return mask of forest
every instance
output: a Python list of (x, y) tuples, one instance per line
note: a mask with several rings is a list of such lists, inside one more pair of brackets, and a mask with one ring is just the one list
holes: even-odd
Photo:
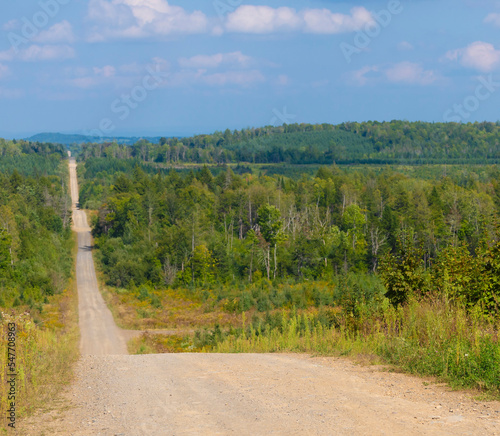
[[(80, 206), (89, 212), (94, 240), (94, 255), (102, 292), (120, 327), (139, 330), (166, 328), (179, 332), (168, 336), (145, 334), (128, 344), (131, 353), (212, 351), (227, 352), (296, 351), (342, 355), (367, 355), (411, 372), (435, 376), (456, 386), (474, 387), (496, 395), (500, 392), (500, 345), (498, 341), (500, 302), (500, 250), (498, 220), (500, 209), (500, 172), (496, 162), (499, 124), (432, 124), (398, 121), (389, 123), (346, 123), (342, 125), (297, 125), (252, 129), (186, 138), (162, 138), (156, 145), (142, 139), (132, 146), (111, 143), (74, 145), (69, 148), (78, 155)], [(44, 331), (44, 314), (71, 280), (72, 261), (66, 151), (62, 146), (24, 141), (1, 141), (1, 206), (0, 275), (2, 307), (29, 311)], [(9, 159), (19, 159), (18, 167), (9, 166)], [(67, 342), (61, 354), (71, 349)]]
[[(16, 362), (19, 416), (23, 416), (48, 402), (71, 377), (72, 363), (77, 357), (77, 323), (75, 305), (75, 295), (72, 291), (75, 241), (71, 229), (71, 202), (68, 190), (67, 148), (59, 145), (37, 143), (26, 141), (7, 141), (0, 138), (0, 326), (3, 333), (0, 339), (0, 353), (7, 358), (7, 326), (12, 323), (16, 324), (17, 334)], [(2, 370), (0, 389), (0, 406), (7, 411), (8, 385), (5, 378), (6, 372)], [(5, 413), (0, 420), (5, 427)]]
[(33, 142), (21, 140), (7, 140), (0, 138), (0, 172), (6, 174), (10, 174), (15, 170), (19, 173), (26, 176), (43, 176), (60, 174), (61, 170), (61, 161), (67, 154), (66, 147), (59, 144)]
[[(124, 288), (175, 286), (207, 287), (252, 285), (263, 278), (276, 283), (327, 280), (337, 280), (341, 274), (368, 275), (372, 289), (390, 285), (391, 267), (410, 264), (418, 276), (416, 292), (427, 293), (442, 290), (444, 273), (458, 287), (474, 282), (474, 274), (487, 267), (485, 262), (496, 241), (500, 196), (499, 171), (496, 166), (450, 165), (376, 166), (311, 165), (313, 172), (299, 173), (304, 166), (256, 166), (252, 164), (171, 167), (158, 165), (159, 148), (177, 147), (171, 139), (155, 145), (140, 142), (126, 150), (117, 144), (93, 144), (83, 147), (80, 154), (81, 206), (97, 211), (93, 218), (93, 231), (103, 272), (109, 285)], [(184, 146), (196, 153), (205, 150), (218, 136), (227, 150), (237, 150), (242, 141), (255, 144), (254, 150), (267, 151), (261, 140), (280, 141), (290, 149), (311, 149), (319, 138), (337, 135), (338, 145), (358, 151), (373, 147), (384, 155), (390, 147), (397, 156), (417, 147), (433, 149), (433, 158), (438, 159), (439, 142), (448, 141), (444, 151), (469, 149), (466, 154), (473, 162), (478, 153), (471, 141), (488, 143), (491, 154), (498, 141), (499, 125), (488, 123), (464, 125), (392, 122), (388, 123), (352, 123), (340, 125), (298, 125), (248, 130), (220, 135), (183, 139)], [(472, 304), (480, 300), (492, 311), (497, 311), (496, 297), (482, 295), (490, 285), (476, 282), (476, 292), (454, 289), (457, 296), (465, 293)], [(453, 266), (452, 258), (471, 265), (477, 259), (479, 270), (467, 270), (460, 286), (451, 270), (444, 272), (441, 265)], [(280, 299), (265, 296), (259, 307), (274, 308), (281, 307)], [(259, 298), (252, 298), (253, 304), (259, 306)], [(398, 283), (405, 288), (401, 276)]]
[(168, 165), (176, 165), (184, 163), (211, 164), (239, 163), (272, 164), (284, 163), (291, 164), (316, 164), (320, 165), (343, 164), (492, 164), (500, 162), (500, 123), (436, 123), (393, 121), (383, 122), (343, 123), (339, 125), (321, 124), (294, 124), (275, 127), (271, 126), (231, 131), (218, 132), (208, 135), (199, 135), (188, 138), (161, 138), (158, 143), (152, 143), (145, 139), (138, 141), (131, 147), (113, 142), (82, 145), (82, 153), (85, 159), (92, 157), (103, 158), (137, 159), (144, 162)]
[(398, 121), (387, 123), (347, 123), (340, 125), (295, 125), (201, 135), (191, 138), (164, 138), (156, 145), (142, 140), (130, 147), (109, 143), (84, 145), (79, 150), (80, 205), (91, 210), (96, 259), (106, 299), (121, 327), (137, 329), (172, 328), (179, 330), (178, 336), (145, 335), (128, 345), (132, 353), (214, 351), (224, 352), (299, 351), (332, 354), (371, 355), (411, 372), (439, 377), (455, 386), (477, 387), (491, 393), (500, 390), (498, 327), (500, 303), (500, 252), (498, 225), (500, 206), (500, 173), (496, 164), (499, 135), (499, 124), (434, 124)]
[[(378, 273), (386, 259), (390, 256), (401, 259), (413, 252), (416, 263), (414, 269), (423, 271), (419, 293), (442, 286), (441, 278), (430, 276), (440, 273), (443, 262), (452, 267), (447, 257), (461, 255), (460, 262), (483, 254), (497, 238), (497, 220), (500, 204), (498, 170), (494, 167), (481, 167), (481, 176), (472, 167), (453, 177), (443, 176), (432, 179), (424, 179), (395, 170), (349, 172), (337, 167), (321, 167), (313, 178), (305, 176), (297, 180), (285, 177), (237, 175), (229, 167), (214, 178), (208, 167), (181, 176), (174, 170), (167, 175), (147, 173), (137, 166), (130, 175), (117, 173), (111, 185), (92, 191), (86, 187), (95, 187), (93, 179), (82, 184), (82, 204), (101, 204), (92, 225), (107, 284), (127, 288), (144, 285), (156, 287), (175, 285), (210, 287), (216, 284), (252, 283), (263, 278), (273, 281), (303, 281), (330, 280), (342, 273)], [(470, 270), (469, 281), (478, 272)], [(276, 307), (268, 300), (264, 307)]]
[(0, 140), (0, 221), (0, 307), (10, 307), (25, 304), (32, 307), (46, 301), (46, 297), (62, 291), (71, 273), (72, 266), (71, 253), (73, 240), (71, 234), (71, 202), (67, 190), (68, 181), (64, 147), (55, 145)]

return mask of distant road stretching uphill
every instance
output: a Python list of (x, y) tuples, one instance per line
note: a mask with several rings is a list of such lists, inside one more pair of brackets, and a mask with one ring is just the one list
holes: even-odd
[(76, 168), (76, 162), (74, 158), (70, 158), (69, 167), (74, 229), (78, 234), (78, 250), (76, 271), (79, 305), (79, 322), (81, 334), (81, 342), (80, 349), (82, 354), (98, 355), (121, 354), (127, 354), (126, 342), (114, 322), (111, 312), (107, 307), (99, 291), (92, 254), (92, 239), (85, 212), (78, 208), (79, 195)]

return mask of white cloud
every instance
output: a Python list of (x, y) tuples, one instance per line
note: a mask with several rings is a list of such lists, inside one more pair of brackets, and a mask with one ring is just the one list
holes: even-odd
[(121, 65), (118, 69), (121, 73), (128, 74), (140, 74), (143, 70), (144, 67), (134, 62), (134, 63), (123, 65)]
[(63, 22), (57, 23), (45, 31), (40, 32), (40, 33), (34, 40), (34, 42), (39, 43), (47, 44), (62, 43), (69, 44), (74, 42), (75, 40), (71, 24), (65, 20)]
[(2, 29), (5, 31), (11, 31), (19, 27), (19, 21), (15, 19), (13, 19), (3, 24)]
[(5, 99), (16, 99), (20, 98), (24, 96), (24, 91), (20, 89), (4, 88), (0, 87), (0, 98)]
[(500, 64), (500, 50), (497, 50), (492, 44), (480, 41), (477, 41), (464, 48), (453, 50), (446, 53), (445, 58), (451, 61), (458, 61), (462, 66), (475, 69), (484, 72), (489, 72), (497, 68)]
[(226, 16), (223, 25), (213, 22), (201, 11), (190, 12), (182, 7), (172, 5), (166, 0), (89, 0), (88, 17), (93, 24), (87, 39), (93, 42), (103, 41), (112, 38), (140, 38), (164, 36), (175, 34), (197, 34), (201, 33), (219, 36), (226, 32), (264, 34), (295, 31), (319, 34), (333, 34), (357, 31), (375, 22), (372, 15), (365, 7), (354, 7), (349, 14), (335, 13), (328, 9), (303, 9), (299, 11), (289, 7), (273, 7), (261, 5), (242, 5)]
[[(73, 87), (88, 90), (103, 87), (109, 87), (111, 86), (116, 89), (122, 89), (129, 88), (140, 81), (140, 76), (130, 75), (116, 75), (116, 69), (113, 67), (109, 67), (109, 73), (104, 73), (103, 70), (108, 68), (106, 67), (101, 68), (95, 67), (93, 69), (82, 74), (76, 71), (70, 72), (70, 76), (66, 81), (66, 83)], [(111, 75), (105, 75), (110, 73), (113, 69), (115, 73)]]
[(370, 66), (366, 66), (358, 70), (351, 72), (349, 76), (349, 81), (354, 84), (359, 86), (363, 86), (371, 82), (377, 82), (384, 81), (392, 83), (397, 83), (413, 85), (427, 86), (432, 84), (438, 80), (438, 75), (432, 70), (425, 70), (421, 64), (409, 62), (403, 62), (383, 67), (378, 65)]
[(212, 35), (216, 36), (220, 36), (224, 34), (224, 30), (222, 26), (218, 25), (217, 25), (213, 27), (212, 32), (211, 30)]
[(5, 77), (10, 74), (10, 70), (8, 66), (0, 64), (0, 79), (1, 79)]
[(369, 78), (365, 76), (367, 76), (367, 74), (380, 71), (378, 66), (365, 66), (359, 70), (352, 72), (350, 77), (351, 81), (355, 83), (356, 85), (363, 86), (368, 83)]
[(263, 34), (286, 30), (293, 30), (297, 29), (304, 24), (294, 9), (286, 7), (281, 7), (276, 9), (268, 6), (263, 6), (243, 5), (228, 15), (226, 23), (226, 30), (231, 32)]
[(202, 85), (214, 87), (236, 86), (243, 87), (249, 87), (255, 84), (265, 82), (266, 80), (265, 76), (258, 70), (232, 71), (228, 71), (213, 73), (208, 73), (206, 69), (186, 69), (172, 73), (168, 81), (164, 86), (173, 87), (189, 86), (198, 85)]
[(66, 83), (73, 87), (87, 90), (102, 87), (112, 87), (116, 89), (124, 89), (133, 87), (140, 83), (147, 72), (147, 66), (153, 66), (160, 65), (161, 71), (167, 71), (169, 67), (167, 62), (159, 58), (153, 58), (151, 63), (142, 65), (135, 63), (116, 66), (111, 65), (95, 66), (91, 68), (73, 67), (69, 67), (64, 70), (64, 74), (66, 77)]
[(87, 76), (85, 77), (79, 77), (69, 80), (69, 84), (77, 88), (88, 89), (93, 88), (99, 85), (100, 81), (95, 77)]
[(403, 41), (398, 44), (398, 49), (401, 51), (410, 51), (414, 49), (414, 46), (410, 43), (406, 41)]
[(69, 59), (75, 57), (75, 52), (73, 48), (69, 46), (65, 45), (33, 45), (24, 50), (20, 52), (20, 58), (24, 61), (39, 61), (60, 60)]
[[(149, 65), (155, 70), (157, 64), (162, 72), (169, 72), (168, 80), (163, 83), (160, 87), (183, 87), (200, 85), (207, 87), (248, 87), (266, 81), (265, 76), (258, 69), (240, 69), (241, 64), (247, 65), (247, 57), (238, 52), (226, 54), (210, 56), (197, 56), (184, 60), (182, 67), (174, 71), (168, 62), (161, 58), (153, 58), (149, 64), (135, 64), (94, 66), (90, 68), (68, 67), (63, 70), (65, 78), (64, 82), (71, 87), (86, 90), (95, 90), (112, 87), (117, 90), (131, 88), (141, 83)], [(232, 63), (239, 68), (226, 71), (214, 71), (212, 68), (223, 67), (225, 63)]]
[(216, 68), (224, 64), (227, 65), (232, 65), (245, 67), (251, 62), (251, 58), (239, 52), (227, 53), (220, 53), (213, 55), (200, 55), (189, 58), (183, 58), (179, 59), (180, 66), (184, 68)]
[(374, 23), (374, 20), (370, 12), (363, 7), (356, 7), (351, 10), (351, 15), (346, 15), (338, 13), (333, 13), (326, 9), (312, 9), (301, 12), (306, 25), (305, 27), (305, 31), (311, 33), (331, 34), (352, 32), (361, 30), (368, 25)]
[[(234, 85), (245, 87), (267, 80), (261, 71), (251, 67), (257, 63), (255, 59), (245, 55), (240, 51), (228, 53), (219, 53), (212, 55), (199, 55), (188, 58), (182, 58), (178, 60), (179, 65), (181, 69), (173, 73), (167, 86), (178, 86), (205, 85), (219, 87)], [(284, 75), (280, 80), (283, 81), (287, 80)], [(213, 73), (214, 69), (220, 70)]]
[(429, 85), (436, 81), (437, 79), (435, 72), (431, 70), (425, 70), (420, 64), (409, 62), (401, 62), (386, 70), (385, 73), (386, 77), (390, 82), (423, 85)]
[(88, 15), (91, 20), (99, 23), (92, 30), (88, 40), (95, 42), (113, 38), (140, 38), (157, 35), (186, 34), (205, 33), (208, 28), (208, 19), (201, 11), (195, 11), (191, 13), (178, 6), (172, 6), (165, 0), (115, 0), (111, 1), (101, 0), (91, 0), (89, 4)]
[(286, 86), (290, 84), (291, 83), (291, 79), (286, 75), (279, 75), (276, 81), (276, 84), (280, 86)]
[(490, 13), (484, 20), (485, 23), (491, 23), (496, 26), (499, 27), (500, 27), (500, 13)]
[(94, 67), (93, 70), (96, 75), (101, 76), (107, 78), (114, 77), (116, 73), (116, 68), (110, 65), (108, 65), (101, 68), (97, 67)]
[(0, 52), (0, 61), (10, 61), (14, 59), (15, 55), (15, 53), (13, 49), (11, 49), (6, 51)]
[(237, 85), (245, 87), (252, 85), (252, 84), (265, 81), (265, 78), (260, 71), (256, 70), (252, 70), (248, 71), (231, 71), (213, 74), (200, 77), (201, 82), (214, 86)]
[(286, 7), (274, 8), (266, 6), (243, 5), (228, 15), (225, 25), (227, 31), (231, 32), (263, 34), (286, 31), (300, 31), (308, 33), (331, 34), (357, 31), (374, 22), (373, 18), (369, 11), (362, 7), (353, 8), (350, 15), (334, 13), (327, 9), (307, 9), (300, 11)]
[(32, 45), (24, 49), (17, 52), (17, 53), (12, 49), (6, 51), (0, 52), (0, 61), (10, 61), (19, 60), (28, 62), (43, 61), (49, 61), (70, 59), (75, 57), (75, 52), (73, 48), (67, 45)]

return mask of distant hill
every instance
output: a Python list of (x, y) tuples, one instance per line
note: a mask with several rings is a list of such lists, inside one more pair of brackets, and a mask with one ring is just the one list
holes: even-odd
[(275, 164), (280, 163), (297, 165), (366, 164), (384, 165), (390, 164), (500, 164), (500, 123), (487, 122), (462, 124), (458, 123), (435, 123), (400, 121), (395, 120), (390, 122), (350, 122), (337, 125), (323, 124), (296, 124), (234, 130), (217, 131), (212, 134), (178, 138), (168, 138), (160, 145), (147, 145), (140, 142), (128, 148), (84, 146), (86, 157), (103, 158), (132, 158), (147, 162), (174, 164), (183, 163), (214, 164), (235, 163)]
[(120, 144), (131, 145), (142, 139), (145, 139), (153, 143), (158, 143), (161, 137), (99, 137), (76, 134), (46, 133), (40, 133), (27, 138), (28, 141), (46, 143), (55, 143), (67, 145), (87, 143), (114, 142), (114, 141)]
[[(348, 122), (337, 125), (325, 124), (296, 124), (223, 131), (189, 137), (158, 138), (108, 138), (104, 140), (77, 135), (43, 134), (29, 138), (34, 141), (68, 144), (72, 149), (83, 148), (87, 157), (103, 158), (107, 157), (120, 158), (124, 156), (148, 162), (176, 164), (181, 163), (211, 163), (302, 164), (315, 164), (319, 165), (368, 163), (373, 164), (477, 164), (500, 164), (500, 122), (462, 123), (431, 123), (394, 120), (390, 122)], [(96, 141), (109, 143), (115, 140), (123, 147), (92, 146), (72, 147), (73, 144)], [(145, 144), (141, 139), (149, 140), (153, 145)]]
[(305, 164), (316, 163), (327, 163), (340, 160), (348, 153), (350, 159), (358, 159), (367, 158), (374, 150), (372, 142), (360, 135), (339, 129), (331, 130), (282, 133), (272, 134), (227, 144), (227, 149), (235, 153), (237, 161), (250, 162), (254, 161), (265, 163), (292, 162)]

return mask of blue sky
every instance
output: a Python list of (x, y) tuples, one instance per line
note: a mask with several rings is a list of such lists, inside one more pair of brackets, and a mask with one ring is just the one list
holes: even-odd
[(433, 121), (496, 121), (500, 119), (500, 1), (486, 0), (372, 0), (344, 2), (322, 0), (312, 1), (192, 0), (188, 2), (157, 0), (47, 0), (14, 2), (9, 0), (0, 4), (0, 137), (21, 137), (40, 132), (90, 133), (106, 136), (141, 135), (186, 135), (230, 129), (296, 122), (311, 123), (399, 119)]

